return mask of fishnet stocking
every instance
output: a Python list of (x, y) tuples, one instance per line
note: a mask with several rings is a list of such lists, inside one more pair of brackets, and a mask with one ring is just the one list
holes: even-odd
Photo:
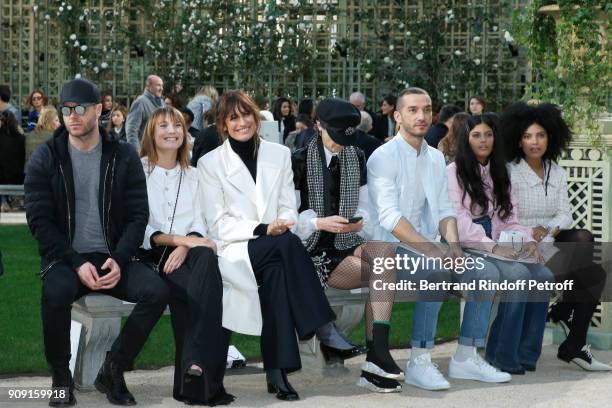
[(374, 289), (374, 281), (379, 280), (383, 283), (396, 283), (396, 272), (395, 267), (384, 269), (381, 274), (374, 273), (375, 258), (394, 258), (396, 253), (396, 246), (390, 243), (375, 241), (370, 241), (357, 247), (352, 255), (348, 256), (333, 270), (327, 283), (330, 287), (347, 290), (365, 287), (370, 288), (365, 308), (366, 324), (366, 337), (372, 339), (373, 320), (390, 320), (395, 294), (394, 290), (380, 289), (383, 285), (377, 284), (378, 290)]

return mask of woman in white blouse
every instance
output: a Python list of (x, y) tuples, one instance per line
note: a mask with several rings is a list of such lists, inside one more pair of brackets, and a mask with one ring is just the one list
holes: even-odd
[(216, 255), (217, 246), (214, 241), (206, 237), (207, 231), (199, 210), (198, 180), (196, 170), (189, 166), (188, 147), (186, 137), (187, 130), (181, 112), (171, 107), (165, 107), (155, 111), (147, 123), (143, 136), (140, 155), (147, 180), (149, 208), (149, 220), (146, 228), (143, 246), (151, 266), (164, 277), (171, 291), (170, 310), (175, 339), (176, 354), (173, 395), (175, 399), (192, 403), (219, 404), (232, 402), (234, 397), (224, 391), (223, 380), (230, 333), (222, 329), (222, 283)]
[(518, 220), (521, 224), (532, 228), (532, 235), (536, 241), (540, 242), (541, 252), (548, 260), (547, 264), (555, 274), (557, 281), (574, 280), (574, 287), (563, 294), (562, 300), (552, 306), (549, 316), (553, 321), (561, 324), (567, 337), (558, 349), (558, 358), (569, 363), (573, 362), (585, 370), (594, 371), (610, 370), (610, 367), (594, 359), (586, 342), (588, 329), (605, 284), (606, 274), (602, 267), (593, 262), (593, 234), (585, 229), (571, 229), (573, 224), (568, 195), (567, 177), (565, 172), (556, 162), (571, 141), (572, 135), (557, 106), (550, 104), (528, 105), (520, 101), (506, 109), (501, 118), (502, 140), (506, 140), (512, 187), (518, 202)]

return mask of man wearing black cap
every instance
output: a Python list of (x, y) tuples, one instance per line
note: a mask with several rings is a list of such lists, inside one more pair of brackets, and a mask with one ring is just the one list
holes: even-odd
[[(321, 101), (317, 108), (319, 134), (306, 147), (295, 152), (293, 158), (294, 183), (300, 194), (299, 215), (297, 234), (304, 242), (317, 270), (322, 285), (343, 289), (370, 287), (376, 279), (385, 282), (395, 282), (395, 269), (389, 269), (380, 274), (373, 273), (374, 258), (395, 257), (395, 247), (383, 242), (366, 242), (362, 235), (365, 228), (370, 228), (367, 205), (366, 162), (363, 151), (354, 146), (361, 117), (359, 110), (347, 101), (332, 98)], [(369, 348), (358, 385), (376, 392), (388, 393), (401, 391), (401, 385), (397, 380), (402, 374), (389, 352), (388, 339), (394, 296), (394, 291), (374, 290), (371, 286), (366, 307), (366, 336)], [(340, 345), (333, 346), (341, 350), (333, 349), (322, 342), (321, 347), (325, 357), (345, 354)], [(319, 328), (317, 335), (325, 335)]]
[(149, 214), (145, 177), (138, 155), (129, 145), (111, 140), (98, 121), (102, 108), (99, 89), (92, 83), (82, 79), (75, 79), (65, 84), (60, 95), (64, 125), (57, 129), (51, 140), (37, 148), (28, 165), (24, 184), (27, 222), (38, 244), (42, 267), (42, 313), (45, 354), (52, 371), (53, 387), (68, 390), (66, 394), (58, 393), (58, 398), (51, 398), (49, 406), (70, 406), (76, 403), (73, 392), (74, 386), (69, 369), (71, 303), (90, 292), (102, 293), (137, 304), (108, 353), (95, 382), (96, 388), (107, 395), (110, 402), (121, 405), (132, 405), (136, 402), (124, 383), (123, 371), (130, 368), (164, 309), (168, 298), (168, 290), (161, 278), (143, 264), (131, 261), (142, 241)]

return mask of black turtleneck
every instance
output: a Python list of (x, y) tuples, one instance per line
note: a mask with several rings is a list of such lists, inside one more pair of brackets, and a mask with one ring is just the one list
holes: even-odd
[(229, 137), (230, 146), (235, 153), (239, 156), (246, 166), (250, 173), (254, 181), (256, 181), (257, 166), (256, 157), (254, 154), (254, 149), (255, 143), (254, 136), (247, 141), (242, 142)]
[[(229, 142), (232, 149), (240, 158), (246, 166), (254, 181), (256, 182), (257, 164), (256, 157), (254, 154), (255, 136), (248, 140), (249, 141), (242, 142), (229, 137)], [(254, 229), (253, 234), (259, 236), (263, 236), (267, 235), (268, 224), (264, 224), (260, 224)]]

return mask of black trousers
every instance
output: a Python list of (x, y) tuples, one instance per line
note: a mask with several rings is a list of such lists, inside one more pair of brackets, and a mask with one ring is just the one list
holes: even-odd
[(599, 302), (602, 293), (605, 287), (607, 275), (603, 267), (593, 261), (594, 241), (592, 234), (587, 230), (581, 229), (561, 230), (555, 240), (561, 251), (548, 261), (557, 281), (569, 279), (574, 280), (574, 285), (571, 291), (566, 291), (563, 295), (563, 300), (558, 305), (567, 316), (572, 315), (572, 324), (567, 340), (574, 348), (579, 349), (586, 343), (588, 330), (593, 315)]
[(248, 251), (250, 260), (259, 288), (259, 293), (263, 322), (261, 341), (261, 347), (264, 369), (283, 369), (289, 372), (301, 369), (301, 365), (296, 334), (302, 340), (308, 339), (314, 336), (316, 329), (335, 319), (335, 315), (329, 305), (311, 259), (301, 241), (296, 235), (287, 232), (279, 236), (261, 236), (248, 242)]
[[(125, 369), (131, 368), (135, 359), (164, 310), (169, 298), (169, 290), (160, 277), (142, 263), (130, 262), (121, 272), (121, 278), (114, 288), (96, 291), (126, 301), (137, 303), (110, 350), (112, 359)], [(41, 302), (45, 356), (51, 368), (57, 370), (69, 368), (70, 346), (71, 303), (92, 291), (80, 282), (77, 272), (65, 263), (58, 263), (45, 274), (42, 285), (42, 298)], [(85, 259), (95, 265), (99, 273), (109, 255), (98, 253), (83, 254)]]
[[(170, 301), (171, 319), (176, 346), (173, 397), (181, 401), (187, 399), (194, 401), (206, 402), (220, 393), (225, 393), (223, 383), (230, 333), (222, 328), (222, 282), (216, 254), (208, 247), (197, 247), (190, 250), (183, 265), (173, 272), (164, 276), (170, 291)], [(204, 375), (197, 379), (186, 377), (186, 372), (193, 363), (203, 368)]]

